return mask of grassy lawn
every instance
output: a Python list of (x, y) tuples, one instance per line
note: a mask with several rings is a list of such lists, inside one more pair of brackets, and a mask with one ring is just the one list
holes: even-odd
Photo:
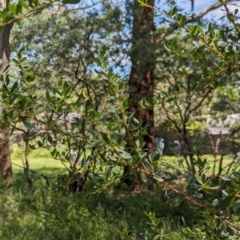
[[(190, 204), (172, 192), (168, 191), (168, 199), (164, 198), (165, 190), (160, 188), (153, 191), (142, 191), (132, 193), (121, 188), (115, 185), (108, 185), (94, 184), (99, 181), (95, 176), (90, 184), (86, 185), (86, 190), (81, 194), (64, 193), (59, 190), (59, 177), (68, 173), (61, 161), (56, 160), (51, 157), (49, 150), (43, 149), (30, 151), (29, 157), (30, 169), (33, 170), (32, 175), (34, 183), (34, 191), (30, 191), (24, 172), (24, 151), (23, 147), (13, 147), (11, 155), (15, 181), (10, 186), (0, 182), (0, 240), (17, 240), (21, 239), (26, 240), (73, 240), (77, 239), (84, 240), (123, 240), (127, 239), (138, 240), (153, 240), (162, 239), (166, 240), (209, 239), (205, 234), (199, 231), (203, 226), (203, 216), (199, 208)], [(172, 173), (180, 172), (184, 174), (186, 167), (183, 157), (164, 156), (160, 158), (158, 166), (163, 172)], [(210, 155), (206, 155), (201, 158), (206, 159), (210, 168), (209, 170), (210, 174), (214, 165), (214, 158)], [(232, 160), (230, 156), (224, 156), (223, 167), (227, 167)], [(48, 187), (41, 174), (44, 174), (50, 180), (50, 187)], [(187, 181), (180, 182), (179, 188), (183, 189), (187, 185)], [(239, 165), (236, 160), (234, 168), (235, 170), (239, 169)], [(106, 169), (102, 169), (103, 176)], [(219, 161), (220, 156), (216, 157)], [(218, 162), (216, 166), (218, 169)]]
[[(196, 230), (201, 219), (196, 207), (191, 206), (186, 202), (170, 193), (168, 201), (162, 200), (163, 189), (158, 189), (153, 192), (149, 191), (145, 191), (138, 193), (132, 193), (110, 186), (101, 191), (88, 190), (81, 194), (62, 193), (55, 190), (57, 175), (67, 173), (65, 168), (62, 163), (51, 158), (48, 150), (42, 150), (32, 151), (29, 156), (30, 168), (46, 175), (50, 178), (51, 185), (48, 189), (44, 180), (32, 174), (35, 181), (35, 191), (31, 192), (28, 188), (22, 166), (23, 152), (20, 148), (12, 153), (13, 169), (15, 176), (15, 183), (11, 185), (0, 184), (0, 223), (1, 221), (0, 236), (0, 240), (17, 240), (21, 239), (28, 240), (56, 240), (71, 240), (75, 239), (88, 240), (115, 240), (127, 239), (140, 240), (153, 239), (156, 235), (161, 233), (164, 236), (155, 239), (173, 240), (196, 239), (208, 239)], [(180, 159), (171, 157), (163, 157), (160, 161), (163, 166), (169, 170), (171, 165), (174, 169), (181, 169)], [(189, 233), (189, 228), (191, 228), (194, 234)]]

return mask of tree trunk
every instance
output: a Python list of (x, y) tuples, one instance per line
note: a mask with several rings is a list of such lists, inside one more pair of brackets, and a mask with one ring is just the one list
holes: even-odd
[[(130, 105), (129, 112), (135, 112), (135, 118), (142, 118), (144, 126), (147, 122), (149, 123), (147, 133), (144, 137), (145, 145), (144, 149), (149, 152), (152, 152), (155, 148), (155, 139), (154, 116), (154, 110), (152, 106), (142, 110), (138, 103), (141, 99), (152, 99), (154, 92), (154, 71), (156, 63), (156, 55), (155, 51), (156, 47), (156, 43), (160, 43), (170, 34), (180, 27), (178, 23), (174, 23), (168, 27), (166, 31), (156, 37), (154, 33), (155, 28), (154, 23), (154, 0), (148, 0), (147, 3), (148, 7), (140, 6), (137, 0), (134, 0), (133, 11), (132, 46), (132, 50), (130, 55), (132, 64), (131, 72), (129, 82), (129, 95)], [(140, 174), (133, 172), (131, 166), (124, 166), (123, 181), (132, 187), (136, 186), (136, 181), (132, 181)], [(222, 6), (221, 2), (209, 6), (197, 15), (187, 18), (187, 23), (196, 22), (209, 12)], [(191, 0), (193, 9), (195, 1)]]
[[(1, 123), (0, 128), (0, 178), (7, 181), (11, 181), (13, 180), (13, 176), (10, 157), (9, 140), (9, 127), (7, 123)], [(5, 78), (7, 73), (4, 72), (9, 63), (10, 53), (9, 39), (12, 26), (13, 25), (7, 25), (1, 28), (0, 29), (0, 59), (2, 59), (2, 61), (0, 65), (0, 74), (2, 74)], [(0, 0), (0, 9), (1, 11), (7, 7), (9, 3), (9, 0)], [(0, 101), (0, 115), (2, 116), (4, 113), (4, 107), (2, 103)]]
[[(148, 121), (149, 125), (147, 133), (144, 139), (146, 144), (145, 146), (148, 151), (151, 151), (155, 149), (155, 138), (154, 119), (154, 115), (153, 106), (143, 109), (139, 106), (138, 102), (143, 99), (152, 99), (154, 92), (154, 72), (156, 60), (155, 55), (155, 44), (153, 35), (154, 31), (154, 24), (153, 20), (154, 16), (154, 12), (153, 8), (147, 7), (143, 7), (139, 5), (138, 1), (134, 1), (133, 16), (132, 44), (131, 59), (132, 65), (130, 77), (129, 82), (129, 98), (131, 103), (130, 112), (135, 111), (135, 118), (143, 118), (143, 125), (145, 125)], [(147, 4), (154, 7), (154, 0), (150, 0)]]
[[(154, 28), (155, 28), (153, 20), (154, 18), (154, 9), (149, 7), (144, 7), (140, 6), (137, 0), (135, 0), (133, 8), (133, 18), (132, 41), (132, 50), (130, 55), (132, 64), (131, 72), (129, 82), (129, 94), (130, 106), (129, 108), (130, 112), (135, 112), (135, 117), (143, 120), (143, 126), (148, 123), (147, 133), (144, 137), (145, 144), (144, 149), (149, 152), (152, 152), (155, 148), (155, 139), (154, 116), (154, 111), (153, 106), (144, 109), (139, 106), (139, 101), (143, 99), (147, 100), (152, 98), (154, 93), (154, 72), (156, 60), (155, 53)], [(136, 185), (140, 184), (139, 174), (134, 173), (129, 166), (125, 166), (123, 176), (124, 182), (132, 188), (130, 189), (135, 189)], [(149, 0), (147, 5), (154, 7), (154, 0)]]

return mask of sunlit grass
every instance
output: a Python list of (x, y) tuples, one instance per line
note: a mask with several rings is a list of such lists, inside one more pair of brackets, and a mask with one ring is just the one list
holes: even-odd
[[(42, 148), (43, 149), (30, 150), (29, 157), (30, 169), (38, 170), (39, 171), (43, 171), (46, 173), (50, 173), (58, 171), (62, 172), (66, 170), (66, 166), (69, 167), (69, 163), (65, 162), (65, 166), (60, 160), (53, 159), (50, 153), (50, 149)], [(180, 156), (162, 156), (158, 162), (158, 166), (163, 172), (174, 173), (178, 172), (179, 173), (185, 173), (187, 170), (187, 166), (186, 162), (184, 158)], [(11, 157), (13, 165), (13, 171), (22, 171), (24, 165), (23, 161), (25, 157), (24, 154), (24, 146), (20, 146), (14, 145), (12, 148), (12, 152)], [(206, 159), (208, 164), (209, 168), (208, 172), (211, 174), (214, 166), (214, 162), (216, 162), (216, 173), (218, 170), (221, 156), (216, 156), (216, 161), (213, 155), (202, 155), (200, 159)], [(233, 160), (231, 156), (224, 156), (223, 160), (223, 164), (222, 166), (224, 170), (222, 174), (226, 173), (229, 166)], [(239, 165), (237, 159), (233, 165), (233, 169), (239, 169)], [(118, 170), (118, 172), (122, 170)]]
[[(88, 239), (99, 240), (103, 239), (120, 240), (130, 239), (134, 240), (147, 239), (153, 239), (156, 233), (146, 214), (154, 213), (160, 221), (157, 229), (165, 231), (163, 239), (169, 240), (192, 239), (203, 239), (202, 236), (192, 236), (183, 234), (184, 228), (197, 229), (201, 217), (190, 204), (182, 204), (182, 200), (173, 194), (169, 194), (170, 199), (166, 202), (161, 199), (162, 190), (159, 189), (153, 192), (141, 192), (132, 194), (111, 186), (97, 191), (89, 188), (84, 194), (77, 195), (71, 194), (62, 194), (55, 192), (53, 183), (56, 176), (67, 172), (63, 164), (59, 161), (51, 158), (49, 150), (45, 149), (34, 150), (30, 152), (29, 157), (30, 168), (36, 170), (36, 172), (46, 174), (50, 179), (51, 184), (48, 189), (43, 179), (33, 174), (35, 190), (34, 192), (30, 192), (23, 170), (24, 148), (15, 148), (12, 152), (12, 162), (16, 181), (11, 187), (3, 186), (0, 189), (0, 221), (4, 223), (1, 228), (0, 233), (0, 240), (35, 239), (33, 240), (44, 239), (48, 240), (55, 239), (63, 240), (70, 239)], [(184, 168), (180, 158), (175, 157), (163, 156), (159, 161), (159, 166), (171, 171), (183, 171)], [(213, 160), (212, 156), (202, 156), (212, 165)]]
[[(201, 155), (203, 156), (199, 156), (202, 161), (206, 160), (206, 164), (203, 170), (203, 172), (207, 177), (222, 176), (229, 175), (233, 177), (234, 177), (233, 172), (236, 171), (240, 171), (240, 158), (235, 158), (231, 155), (226, 155), (222, 157), (223, 156), (218, 155), (215, 157), (212, 155)], [(158, 165), (159, 167), (162, 171), (164, 173), (166, 172), (172, 174), (173, 176), (177, 176), (178, 180), (180, 180), (175, 183), (179, 182), (180, 184), (186, 180), (192, 180), (194, 177), (193, 172), (188, 170), (187, 163), (186, 165), (186, 161), (183, 157), (169, 156), (162, 156), (160, 160)], [(197, 158), (196, 156), (195, 158), (195, 169), (197, 174), (201, 175), (202, 173), (199, 169), (198, 165), (196, 164)], [(222, 159), (222, 164), (221, 161), (221, 157)], [(219, 170), (222, 169), (221, 171)]]

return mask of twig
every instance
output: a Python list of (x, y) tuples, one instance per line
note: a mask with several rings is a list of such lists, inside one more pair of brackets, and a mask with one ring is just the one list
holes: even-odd
[(164, 181), (159, 183), (163, 185), (163, 186), (171, 190), (184, 198), (188, 201), (195, 205), (196, 205), (206, 210), (213, 215), (216, 219), (220, 220), (223, 224), (230, 228), (233, 232), (240, 232), (240, 228), (239, 228), (235, 225), (223, 217), (216, 214), (215, 211), (210, 208), (205, 204), (197, 200), (191, 196), (190, 196), (184, 192), (176, 188), (172, 185)]
[(30, 189), (33, 190), (33, 183), (30, 172), (29, 165), (28, 157), (29, 153), (29, 142), (30, 130), (26, 130), (28, 131), (25, 134), (25, 172), (29, 186)]

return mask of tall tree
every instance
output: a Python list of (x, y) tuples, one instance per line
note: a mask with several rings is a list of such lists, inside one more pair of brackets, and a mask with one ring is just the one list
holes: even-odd
[(133, 12), (132, 40), (132, 50), (130, 54), (132, 65), (131, 73), (129, 80), (129, 88), (130, 110), (136, 112), (136, 118), (142, 117), (144, 126), (147, 122), (149, 125), (147, 133), (145, 137), (145, 147), (149, 150), (154, 150), (155, 146), (155, 137), (154, 123), (153, 106), (152, 106), (147, 109), (142, 109), (139, 105), (139, 101), (144, 98), (149, 99), (153, 98), (154, 84), (155, 53), (155, 45), (153, 36), (154, 30), (154, 0), (148, 1), (148, 5), (153, 7), (143, 7), (139, 5), (138, 1), (134, 1)]
[[(137, 117), (141, 117), (143, 119), (143, 123), (148, 122), (149, 124), (148, 131), (145, 140), (147, 149), (150, 151), (155, 148), (154, 123), (154, 115), (153, 106), (145, 109), (140, 109), (138, 102), (144, 98), (149, 99), (153, 98), (154, 88), (154, 72), (156, 64), (156, 46), (160, 44), (165, 38), (181, 26), (181, 22), (177, 19), (164, 30), (160, 33), (155, 34), (154, 18), (155, 2), (154, 0), (149, 0), (146, 5), (143, 1), (134, 0), (134, 3), (132, 12), (133, 16), (132, 37), (132, 50), (130, 54), (132, 65), (129, 83), (129, 97), (131, 105), (131, 110), (135, 111)], [(219, 2), (208, 7), (198, 14), (189, 17), (185, 20), (185, 24), (197, 21), (211, 11), (223, 6), (223, 4)], [(164, 19), (166, 17), (173, 17), (172, 15), (167, 16), (160, 16)], [(224, 3), (225, 5), (230, 1), (226, 0)], [(194, 2), (192, 0), (192, 8)], [(179, 11), (177, 7), (175, 11)]]
[[(152, 100), (154, 93), (154, 78), (156, 63), (156, 46), (163, 42), (165, 38), (179, 28), (186, 24), (198, 21), (209, 12), (218, 8), (229, 2), (228, 0), (224, 1), (224, 3), (218, 2), (211, 5), (198, 14), (190, 16), (187, 19), (184, 15), (184, 21), (181, 20), (181, 15), (175, 15), (176, 12), (180, 13), (180, 9), (175, 5), (175, 10), (164, 15), (160, 11), (160, 17), (163, 21), (167, 18), (172, 19), (172, 23), (167, 26), (160, 34), (155, 32), (154, 18), (156, 2), (154, 0), (144, 1), (134, 0), (132, 7), (132, 15), (133, 19), (132, 24), (132, 47), (130, 55), (132, 66), (129, 81), (129, 102), (130, 104), (129, 111), (135, 113), (135, 117), (142, 120), (143, 126), (148, 126), (146, 135), (144, 136), (145, 148), (148, 153), (152, 153), (155, 149), (155, 139), (154, 116), (154, 109)], [(132, 175), (130, 166), (125, 166), (124, 171), (124, 179), (127, 184), (132, 185), (134, 181), (130, 180), (129, 174)], [(140, 107), (139, 102), (142, 100), (150, 100), (150, 104), (145, 108)], [(194, 6), (192, 0), (192, 8)], [(165, 4), (169, 3), (167, 0)]]
[[(144, 137), (144, 143), (145, 141), (144, 149), (150, 152), (155, 149), (155, 139), (154, 116), (153, 106), (150, 106), (146, 109), (141, 108), (138, 101), (145, 99), (147, 100), (152, 99), (154, 92), (154, 86), (155, 50), (153, 35), (154, 31), (154, 0), (148, 1), (148, 7), (142, 7), (137, 0), (133, 2), (132, 12), (133, 16), (132, 35), (132, 48), (130, 54), (132, 65), (129, 80), (129, 111), (135, 113), (135, 118), (142, 119), (142, 125), (144, 126), (148, 124), (147, 132)], [(129, 165), (124, 165), (123, 181), (133, 189), (139, 184), (139, 174), (133, 173)], [(128, 146), (131, 150), (131, 146)]]
[[(7, 123), (3, 121), (1, 121), (0, 126), (0, 178), (9, 181), (13, 180), (13, 176), (10, 157), (9, 140), (9, 128)], [(0, 29), (0, 58), (2, 62), (1, 61), (0, 68), (0, 74), (2, 74), (2, 77), (5, 78), (7, 77), (7, 71), (5, 71), (5, 70), (9, 63), (10, 55), (10, 48), (9, 43), (10, 33), (12, 26), (12, 24), (8, 24)], [(0, 8), (1, 12), (2, 10), (7, 8), (9, 3), (9, 0), (0, 0)], [(3, 104), (0, 103), (0, 115), (3, 116), (4, 112), (4, 108)]]

